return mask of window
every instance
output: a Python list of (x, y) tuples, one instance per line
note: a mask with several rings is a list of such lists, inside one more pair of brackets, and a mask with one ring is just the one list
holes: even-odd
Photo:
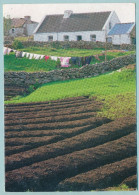
[(109, 23), (109, 29), (111, 29), (112, 28), (111, 23), (110, 21)]
[(77, 41), (78, 41), (82, 40), (82, 36), (80, 35), (77, 36)]
[(108, 43), (112, 43), (112, 37), (107, 37), (106, 40)]
[(134, 44), (136, 44), (136, 38), (132, 37), (131, 39), (131, 43)]
[(12, 30), (12, 33), (16, 32), (15, 31), (14, 27)]
[(64, 41), (69, 41), (69, 36), (67, 35), (64, 36)]
[(90, 35), (90, 40), (94, 42), (96, 42), (96, 35)]
[(48, 36), (48, 41), (53, 41), (53, 36)]

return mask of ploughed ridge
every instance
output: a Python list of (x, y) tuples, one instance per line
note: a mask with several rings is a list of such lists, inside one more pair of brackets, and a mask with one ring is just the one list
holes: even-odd
[(130, 188), (136, 188), (136, 117), (126, 117), (117, 119), (113, 121), (105, 117), (98, 117), (96, 112), (102, 108), (102, 103), (97, 101), (96, 98), (89, 98), (85, 96), (83, 97), (70, 98), (66, 99), (48, 102), (25, 103), (19, 104), (10, 104), (5, 106), (5, 152), (6, 156), (5, 160), (6, 166), (6, 191), (25, 191), (29, 190), (38, 191), (77, 191), (102, 190), (124, 182), (129, 185)]

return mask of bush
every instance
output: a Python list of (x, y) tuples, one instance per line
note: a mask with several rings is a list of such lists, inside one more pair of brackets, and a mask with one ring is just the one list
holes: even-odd
[(22, 49), (23, 48), (23, 44), (19, 41), (18, 40), (14, 40), (13, 44), (12, 42), (12, 47), (15, 49)]
[(61, 67), (61, 63), (59, 58), (56, 63), (58, 69), (59, 68)]

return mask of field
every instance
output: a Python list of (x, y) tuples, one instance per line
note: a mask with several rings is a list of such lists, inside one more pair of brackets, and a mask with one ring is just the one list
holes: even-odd
[[(15, 57), (15, 55), (16, 54), (12, 53), (9, 55), (5, 55), (4, 58), (4, 70), (7, 71), (23, 71), (30, 72), (45, 71), (49, 71), (57, 69), (59, 69), (58, 62), (57, 62), (53, 60), (49, 59), (46, 62), (44, 59), (40, 60), (31, 59), (25, 58), (26, 57), (20, 59)], [(19, 49), (26, 52), (28, 52), (38, 54), (48, 55), (53, 56), (64, 56), (77, 57), (90, 56), (102, 53), (102, 50), (98, 49), (94, 50), (80, 49), (53, 49), (42, 47), (43, 48), (37, 47), (30, 47), (32, 48)], [(124, 52), (107, 52), (107, 60), (110, 60), (116, 57), (119, 57), (125, 55), (129, 55), (135, 53), (135, 51), (128, 51)], [(105, 56), (99, 56), (100, 60), (98, 60), (94, 58), (92, 59), (91, 64), (99, 63), (104, 61), (105, 60)], [(68, 68), (81, 68), (77, 65), (72, 65), (72, 66)]]
[[(30, 86), (29, 93), (22, 94), (24, 88), (5, 89), (10, 91), (11, 94), (17, 90), (20, 91), (21, 95), (5, 101), (5, 149), (6, 191), (15, 192), (60, 191), (107, 191), (136, 190), (137, 186), (137, 168), (136, 161), (137, 157), (136, 134), (136, 75), (135, 64), (132, 64), (119, 70), (93, 77), (73, 80), (53, 82), (42, 85), (38, 85)], [(58, 68), (56, 62), (54, 65), (52, 60), (46, 62), (42, 60), (16, 59), (14, 55), (10, 54), (5, 56), (5, 71), (25, 71), (29, 72), (38, 71), (50, 71)], [(134, 53), (134, 51), (130, 52), (107, 52), (107, 60), (124, 55)], [(43, 49), (37, 50), (27, 47), (25, 51), (41, 54), (48, 54), (48, 50)], [(52, 55), (67, 55), (62, 49), (58, 54), (56, 50), (50, 51)], [(80, 57), (81, 51), (70, 50)], [(90, 55), (89, 51), (83, 51), (84, 55)], [(93, 54), (101, 52), (100, 50), (95, 50)], [(101, 56), (101, 61), (104, 61), (105, 56)], [(96, 60), (91, 63), (96, 63)]]
[(136, 118), (133, 116), (124, 117), (113, 120), (103, 117), (97, 117), (97, 111), (101, 109), (104, 103), (97, 101), (95, 97), (89, 98), (86, 96), (80, 96), (82, 97), (69, 98), (62, 100), (57, 100), (49, 102), (43, 102), (15, 104), (10, 104), (5, 106), (5, 128), (6, 178), (6, 191), (80, 191), (103, 190), (123, 183), (128, 185), (134, 191), (136, 187)]

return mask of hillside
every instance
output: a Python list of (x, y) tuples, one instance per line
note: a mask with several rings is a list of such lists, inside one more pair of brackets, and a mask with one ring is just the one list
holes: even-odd
[[(17, 103), (21, 103), (47, 101), (55, 100), (60, 99), (64, 99), (70, 97), (87, 96), (91, 97), (94, 96), (98, 98), (98, 100), (103, 102), (104, 106), (102, 111), (105, 116), (113, 117), (124, 116), (130, 113), (130, 115), (134, 115), (135, 113), (135, 106), (136, 106), (135, 102), (136, 96), (135, 97), (136, 89), (136, 75), (134, 66), (130, 66), (132, 67), (131, 69), (129, 65), (128, 67), (130, 68), (124, 68), (119, 71), (116, 71), (102, 75), (90, 78), (88, 78), (72, 80), (56, 82), (49, 83), (41, 86), (37, 89), (26, 96), (18, 96), (14, 98), (12, 99), (14, 100), (5, 101), (6, 104)], [(102, 114), (101, 111), (100, 114)]]

